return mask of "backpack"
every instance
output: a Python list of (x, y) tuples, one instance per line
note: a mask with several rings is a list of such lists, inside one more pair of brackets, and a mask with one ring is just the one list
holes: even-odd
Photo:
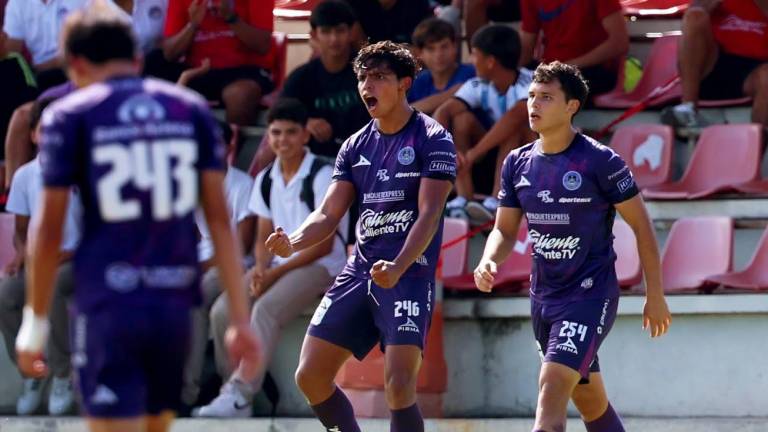
[[(315, 211), (315, 195), (313, 187), (314, 180), (318, 172), (323, 168), (327, 166), (333, 166), (334, 161), (328, 158), (316, 155), (310, 167), (308, 175), (303, 179), (300, 194), (300, 200), (306, 204), (310, 212)], [(265, 169), (260, 186), (261, 195), (268, 209), (270, 209), (271, 188), (272, 186), (271, 172), (273, 168), (274, 162), (268, 165)], [(346, 245), (346, 241), (343, 235), (336, 229), (336, 236), (341, 240), (343, 245)]]

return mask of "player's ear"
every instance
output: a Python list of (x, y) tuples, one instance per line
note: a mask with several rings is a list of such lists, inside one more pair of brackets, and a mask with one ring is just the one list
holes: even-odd
[(399, 89), (404, 91), (406, 92), (411, 88), (413, 81), (414, 80), (410, 77), (404, 77), (399, 80)]
[(567, 101), (567, 105), (566, 110), (567, 110), (569, 114), (574, 115), (578, 112), (581, 105), (580, 101), (577, 99), (571, 99)]

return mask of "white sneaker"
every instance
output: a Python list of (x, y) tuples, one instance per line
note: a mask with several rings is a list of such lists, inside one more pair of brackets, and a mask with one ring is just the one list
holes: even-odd
[(478, 202), (473, 201), (466, 204), (466, 211), (469, 216), (471, 223), (481, 225), (493, 220), (495, 216), (495, 212), (490, 211), (486, 206)]
[(25, 416), (35, 414), (40, 408), (42, 403), (43, 395), (44, 381), (36, 379), (25, 379), (23, 383), (23, 391), (17, 402), (16, 409), (18, 415)]
[(487, 209), (494, 214), (495, 214), (500, 204), (499, 200), (496, 197), (492, 196), (488, 196), (482, 201), (482, 205)]
[(461, 196), (456, 196), (456, 197), (446, 203), (446, 207), (449, 211), (455, 209), (460, 208), (464, 208), (467, 204), (468, 200), (465, 198)]
[(252, 405), (230, 380), (222, 386), (222, 387), (219, 395), (207, 405), (193, 409), (192, 414), (193, 417), (211, 417), (234, 418), (247, 418), (251, 416), (252, 412)]
[(54, 377), (52, 381), (48, 402), (48, 413), (55, 416), (61, 416), (72, 412), (74, 404), (74, 394), (72, 384), (72, 380), (69, 378), (60, 378)]
[(687, 102), (675, 106), (666, 108), (663, 110), (661, 115), (663, 123), (669, 124), (676, 128), (687, 128), (696, 129), (701, 128), (707, 125), (707, 122), (696, 109), (693, 103)]

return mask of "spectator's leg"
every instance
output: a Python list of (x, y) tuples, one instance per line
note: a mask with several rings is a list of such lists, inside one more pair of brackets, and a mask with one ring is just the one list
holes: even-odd
[(254, 304), (251, 316), (251, 325), (261, 343), (260, 349), (261, 361), (257, 364), (242, 363), (234, 375), (245, 382), (250, 383), (254, 392), (258, 391), (262, 385), (263, 378), (278, 342), (282, 328), (298, 316), (309, 307), (316, 304), (318, 300), (333, 282), (333, 278), (328, 273), (326, 268), (318, 264), (311, 264), (286, 273), (261, 297)]
[[(233, 373), (233, 365), (230, 364), (225, 342), (225, 336), (229, 323), (229, 316), (227, 296), (223, 293), (215, 300), (210, 308), (209, 319), (211, 336), (213, 340), (214, 344), (215, 359), (217, 370), (222, 379), (226, 379)], [(244, 276), (243, 289), (247, 291), (250, 285), (251, 273), (249, 272)], [(253, 299), (248, 292), (247, 297), (249, 301), (249, 308), (253, 305)]]
[(471, 41), (472, 37), (477, 30), (489, 22), (487, 11), (489, 6), (489, 0), (464, 0), (464, 20), (465, 30), (468, 47), (471, 51)]
[[(479, 141), (482, 136), (486, 131), (473, 113), (469, 111), (463, 111), (457, 115), (452, 119), (454, 144), (458, 153), (464, 154), (473, 145)], [(474, 187), (472, 180), (472, 166), (465, 166), (458, 171), (455, 185), (457, 194), (469, 200), (473, 199)]]
[(18, 107), (14, 112), (11, 118), (5, 141), (5, 167), (6, 171), (4, 188), (9, 189), (13, 175), (19, 167), (32, 159), (33, 150), (33, 146), (30, 139), (30, 117), (33, 103), (29, 102)]
[(752, 112), (751, 117), (752, 122), (768, 127), (768, 62), (753, 70), (747, 78), (744, 84), (744, 92), (753, 98)]
[(682, 24), (682, 36), (680, 40), (678, 58), (682, 89), (682, 101), (697, 104), (699, 97), (699, 89), (702, 81), (712, 70), (718, 57), (718, 51), (711, 26), (709, 13), (700, 7), (691, 7), (684, 14)]
[(226, 109), (228, 122), (239, 125), (252, 125), (256, 123), (262, 92), (260, 85), (256, 81), (245, 79), (241, 79), (233, 82), (225, 86), (222, 92), (222, 100)]
[(0, 278), (0, 328), (9, 358), (15, 363), (16, 359), (15, 346), (15, 340), (22, 321), (22, 311), (25, 299), (25, 286), (23, 272), (15, 276)]
[(68, 303), (74, 291), (74, 284), (72, 263), (68, 262), (63, 264), (59, 267), (55, 283), (54, 293), (50, 311), (51, 332), (49, 344), (49, 356), (51, 373), (54, 377), (63, 378), (68, 378), (71, 373), (70, 359), (69, 320)]

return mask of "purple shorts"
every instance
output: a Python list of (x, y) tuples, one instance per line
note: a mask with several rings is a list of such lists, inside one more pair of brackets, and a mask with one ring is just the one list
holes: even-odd
[(351, 351), (356, 358), (362, 360), (378, 342), (383, 352), (387, 345), (415, 345), (423, 350), (434, 306), (434, 284), (432, 280), (412, 278), (402, 279), (391, 289), (383, 289), (368, 279), (362, 279), (342, 273), (324, 297), (315, 312), (308, 329), (308, 334), (322, 339)]
[(137, 307), (133, 306), (108, 307), (96, 312), (77, 314), (71, 322), (73, 347), (72, 362), (83, 408), (87, 416), (97, 418), (132, 418), (147, 415), (156, 415), (168, 410), (175, 411), (179, 409), (184, 366), (188, 349), (190, 330), (189, 306), (174, 302), (167, 304)]
[(600, 372), (599, 362), (597, 353), (600, 346), (612, 327), (617, 315), (618, 298), (607, 298), (575, 301), (563, 304), (545, 304), (531, 299), (532, 322), (536, 339), (543, 361), (561, 364), (578, 371), (582, 378), (580, 384), (588, 383), (589, 372)]

